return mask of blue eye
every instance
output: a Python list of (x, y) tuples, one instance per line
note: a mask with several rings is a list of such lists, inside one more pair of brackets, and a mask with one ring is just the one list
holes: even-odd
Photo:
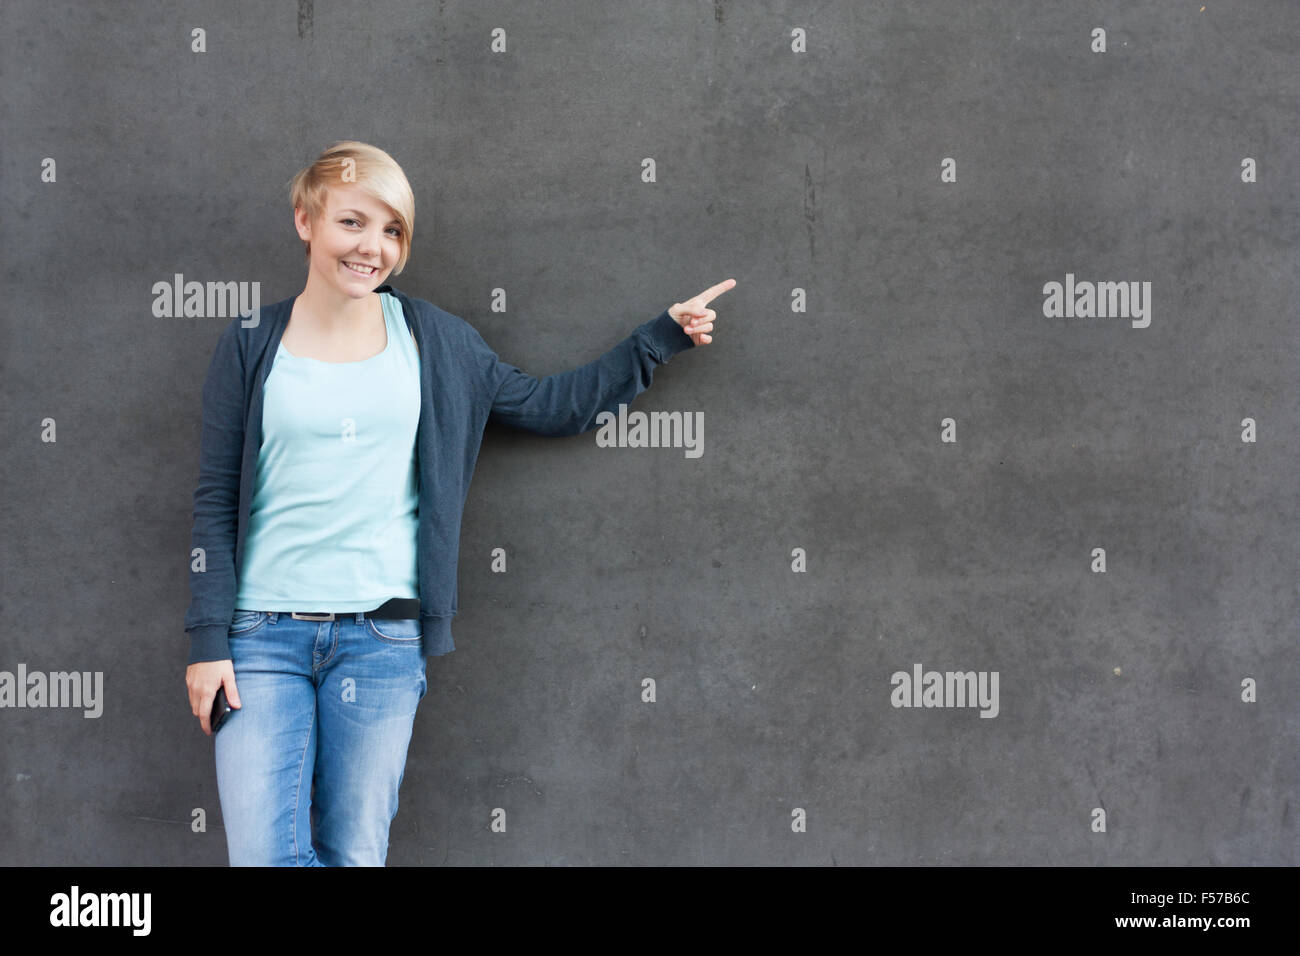
[[(352, 224), (361, 225), (358, 221), (352, 218), (346, 218), (340, 221), (345, 225)], [(395, 234), (394, 238), (401, 238), (401, 230), (397, 227), (388, 227), (391, 232)]]

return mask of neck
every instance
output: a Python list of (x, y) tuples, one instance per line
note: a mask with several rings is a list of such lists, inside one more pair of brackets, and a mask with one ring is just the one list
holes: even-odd
[(309, 273), (306, 285), (295, 304), (325, 333), (357, 329), (373, 316), (377, 294), (372, 292), (361, 298), (354, 298), (340, 292), (320, 279), (314, 271)]

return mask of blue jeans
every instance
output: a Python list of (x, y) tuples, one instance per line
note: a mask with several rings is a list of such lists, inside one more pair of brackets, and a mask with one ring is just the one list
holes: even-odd
[(359, 614), (339, 614), (333, 622), (292, 619), (288, 613), (236, 610), (230, 627), (229, 642), (241, 708), (232, 710), (215, 736), (217, 779), (231, 865), (383, 866), (387, 856), (389, 827), (395, 814), (417, 705), (426, 693), (425, 658), (418, 619), (372, 619)]

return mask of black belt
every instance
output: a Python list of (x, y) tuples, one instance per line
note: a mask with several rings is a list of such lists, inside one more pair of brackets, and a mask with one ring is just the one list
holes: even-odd
[[(363, 612), (365, 618), (392, 619), (418, 619), (420, 615), (420, 603), (418, 598), (399, 599), (395, 598), (389, 600), (374, 610)], [(300, 620), (325, 621), (333, 621), (340, 617), (352, 617), (358, 612), (288, 612), (292, 618)]]

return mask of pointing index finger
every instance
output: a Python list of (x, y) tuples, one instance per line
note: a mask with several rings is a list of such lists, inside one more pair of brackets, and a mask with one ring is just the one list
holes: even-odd
[(731, 288), (736, 284), (734, 279), (728, 279), (711, 287), (703, 292), (698, 296), (702, 301), (706, 305), (715, 298)]

